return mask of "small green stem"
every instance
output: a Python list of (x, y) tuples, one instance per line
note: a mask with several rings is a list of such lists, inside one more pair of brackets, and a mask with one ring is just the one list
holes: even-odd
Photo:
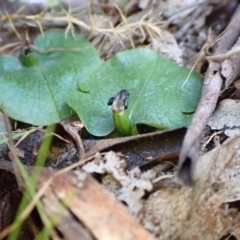
[(134, 136), (132, 135), (137, 135), (138, 133), (137, 125), (135, 125), (131, 127), (131, 135)]
[(127, 114), (125, 111), (120, 111), (122, 112), (114, 112), (113, 114), (113, 118), (115, 125), (116, 129), (121, 133), (125, 135), (131, 135), (131, 124)]
[(138, 131), (136, 125), (132, 126), (130, 120), (126, 111), (125, 111), (127, 108), (127, 104), (126, 100), (130, 95), (127, 90), (124, 89), (117, 93), (116, 96), (109, 99), (108, 105), (112, 105), (113, 119), (116, 129), (121, 133), (128, 136), (130, 135), (134, 135), (138, 134)]

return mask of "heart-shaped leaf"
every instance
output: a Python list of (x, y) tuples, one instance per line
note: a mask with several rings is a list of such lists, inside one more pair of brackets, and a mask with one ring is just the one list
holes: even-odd
[(92, 69), (89, 73), (83, 76), (79, 82), (79, 87), (81, 91), (72, 93), (68, 96), (68, 103), (77, 113), (90, 133), (97, 136), (103, 136), (109, 134), (115, 128), (113, 120), (111, 109), (107, 104), (108, 100), (122, 89), (127, 89), (130, 94), (127, 111), (132, 125), (141, 124), (139, 123), (150, 125), (162, 129), (184, 126), (188, 126), (199, 99), (202, 85), (202, 80), (200, 76), (195, 73), (191, 73), (189, 79), (184, 83), (189, 74), (190, 70), (182, 68), (151, 50), (138, 48), (140, 49), (129, 50), (118, 54), (109, 60)]
[(35, 59), (36, 64), (27, 68), (15, 57), (8, 55), (4, 55), (0, 56), (0, 103), (3, 104), (5, 110), (10, 117), (24, 122), (36, 125), (46, 125), (57, 122), (72, 115), (72, 109), (66, 104), (66, 97), (69, 93), (78, 89), (78, 82), (83, 73), (90, 67), (100, 63), (100, 59), (96, 50), (87, 40), (76, 34), (75, 38), (69, 33), (65, 38), (65, 32), (61, 28), (48, 31), (37, 37), (34, 43), (35, 47), (43, 53), (35, 51), (32, 54)]

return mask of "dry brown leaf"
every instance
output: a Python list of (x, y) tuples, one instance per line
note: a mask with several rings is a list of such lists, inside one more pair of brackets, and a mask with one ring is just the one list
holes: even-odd
[(145, 207), (145, 213), (143, 222), (145, 227), (161, 239), (176, 239), (187, 240), (196, 239), (217, 240), (228, 234), (233, 234), (237, 239), (240, 235), (239, 227), (240, 214), (238, 209), (228, 204), (228, 201), (239, 201), (238, 175), (239, 171), (238, 163), (239, 165), (240, 137), (228, 140), (222, 145), (209, 152), (198, 159), (194, 176), (196, 183), (194, 189), (182, 186), (173, 179), (174, 185), (165, 186), (153, 194), (146, 200)]
[(173, 61), (180, 66), (182, 66), (184, 65), (183, 54), (182, 50), (179, 46), (176, 40), (173, 35), (169, 32), (165, 30), (163, 30), (162, 35), (164, 37), (159, 37), (151, 39), (151, 48), (155, 51), (161, 54), (169, 59)]
[(143, 205), (143, 201), (142, 199), (146, 192), (152, 191), (152, 184), (150, 180), (154, 179), (156, 175), (154, 171), (147, 171), (142, 174), (138, 166), (130, 171), (126, 172), (125, 167), (125, 161), (121, 159), (121, 156), (113, 152), (108, 152), (103, 159), (97, 159), (94, 161), (86, 163), (82, 169), (88, 173), (99, 173), (103, 174), (106, 173), (110, 173), (118, 181), (121, 186), (115, 192), (116, 197), (117, 195), (118, 200), (122, 201), (127, 204), (129, 211), (134, 218), (138, 220), (142, 217), (141, 212)]
[[(187, 185), (193, 185), (193, 174), (196, 163), (198, 157), (202, 138), (204, 133), (205, 127), (216, 107), (218, 98), (220, 94), (221, 88), (223, 84), (223, 78), (221, 74), (221, 67), (220, 63), (210, 61), (209, 65), (208, 70), (205, 76), (202, 91), (202, 95), (197, 108), (187, 132), (184, 139), (182, 149), (180, 154), (179, 163), (179, 170), (178, 175), (181, 180)], [(217, 55), (225, 52), (232, 47), (237, 40), (239, 36), (240, 29), (239, 20), (240, 6), (238, 6), (232, 18), (232, 22), (226, 30), (222, 35), (218, 43), (214, 52)]]
[(186, 128), (177, 128), (179, 129), (174, 129), (143, 134), (135, 136), (116, 138), (111, 139), (93, 140), (88, 140), (84, 141), (85, 148), (87, 149), (86, 153), (86, 157), (92, 156), (97, 152), (111, 150), (122, 153), (127, 163), (127, 169), (137, 166), (141, 166), (150, 163), (154, 161), (161, 161), (165, 159), (173, 158), (177, 159), (182, 144), (182, 140), (186, 132)]
[(209, 120), (208, 124), (211, 128), (213, 130), (223, 130), (226, 135), (230, 137), (239, 136), (240, 134), (240, 128), (239, 130), (240, 124), (240, 120), (239, 122), (240, 114), (240, 102), (239, 100), (225, 99), (219, 103), (218, 107)]
[[(125, 207), (121, 203), (117, 202), (115, 198), (104, 189), (89, 175), (77, 169), (75, 172), (69, 172), (61, 176), (55, 178), (50, 187), (43, 197), (48, 198), (48, 194), (56, 196), (59, 202), (64, 202), (65, 206), (83, 223), (86, 226), (96, 239), (103, 240), (123, 240), (133, 240), (131, 239), (147, 240), (152, 238), (130, 215)], [(52, 204), (50, 201), (44, 203)], [(44, 207), (48, 208), (50, 207), (46, 206)]]

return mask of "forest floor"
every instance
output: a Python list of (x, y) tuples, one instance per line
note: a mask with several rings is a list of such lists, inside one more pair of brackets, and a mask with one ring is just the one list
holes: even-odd
[[(90, 133), (87, 126), (75, 115), (47, 127), (28, 124), (9, 118), (7, 104), (0, 98), (2, 111), (0, 117), (0, 187), (0, 239), (42, 239), (126, 240), (175, 239), (202, 239), (207, 240), (240, 239), (240, 177), (240, 123), (239, 87), (240, 69), (240, 6), (238, 1), (203, 0), (163, 1), (158, 0), (102, 1), (69, 1), (65, 3), (51, 5), (30, 3), (26, 4), (4, 0), (0, 4), (0, 95), (4, 95), (7, 90), (2, 86), (6, 68), (3, 58), (7, 53), (18, 57), (22, 48), (29, 46), (34, 53), (34, 39), (40, 34), (50, 29), (59, 28), (74, 36), (79, 34), (90, 42), (96, 49), (102, 61), (108, 61), (117, 54), (126, 50), (140, 48), (149, 49), (171, 60), (175, 65), (189, 69), (189, 77), (194, 71), (203, 79), (202, 92), (192, 118), (188, 127), (180, 126), (157, 132), (153, 126), (139, 125), (139, 135), (128, 136), (116, 133), (105, 136), (95, 136)], [(35, 108), (29, 111), (29, 117), (35, 114)], [(149, 58), (141, 59), (148, 64)], [(185, 85), (189, 79), (182, 79)], [(40, 166), (39, 162), (43, 161), (45, 166)], [(174, 99), (176, 93), (170, 93)], [(179, 94), (184, 90), (180, 87)], [(138, 71), (138, 65), (133, 71)], [(91, 107), (86, 103), (86, 109)], [(109, 87), (103, 84), (102, 88)]]

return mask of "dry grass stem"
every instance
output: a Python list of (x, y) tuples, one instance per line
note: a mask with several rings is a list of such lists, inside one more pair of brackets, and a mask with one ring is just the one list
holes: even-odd
[(236, 54), (239, 54), (240, 52), (240, 47), (236, 47), (232, 49), (225, 53), (216, 55), (206, 57), (207, 60), (214, 61), (222, 61)]
[[(142, 42), (149, 36), (152, 38), (159, 36), (162, 37), (162, 32), (161, 28), (165, 22), (159, 20), (160, 15), (149, 18), (149, 17), (152, 12), (152, 9), (140, 19), (136, 20), (135, 22), (129, 23), (127, 19), (119, 7), (115, 5), (117, 9), (122, 20), (122, 22), (115, 27), (108, 18), (101, 21), (94, 22), (93, 15), (89, 9), (89, 18), (91, 23), (88, 24), (79, 19), (72, 14), (72, 10), (70, 7), (67, 11), (63, 10), (63, 15), (54, 16), (44, 15), (45, 14), (29, 15), (27, 16), (16, 13), (10, 15), (6, 12), (0, 19), (0, 23), (7, 23), (14, 33), (21, 39), (21, 37), (15, 26), (17, 23), (22, 22), (27, 26), (31, 25), (39, 28), (40, 32), (43, 33), (44, 25), (47, 22), (55, 22), (62, 23), (66, 24), (66, 34), (70, 31), (74, 38), (75, 35), (74, 30), (74, 25), (75, 25), (88, 31), (90, 36), (95, 34), (114, 35), (118, 39), (122, 40), (127, 38), (130, 42), (132, 47), (135, 47), (133, 40), (133, 36), (137, 36), (140, 37)], [(4, 46), (0, 48), (0, 52), (9, 48), (19, 44), (10, 45)], [(105, 28), (101, 27), (105, 21), (108, 27)]]

